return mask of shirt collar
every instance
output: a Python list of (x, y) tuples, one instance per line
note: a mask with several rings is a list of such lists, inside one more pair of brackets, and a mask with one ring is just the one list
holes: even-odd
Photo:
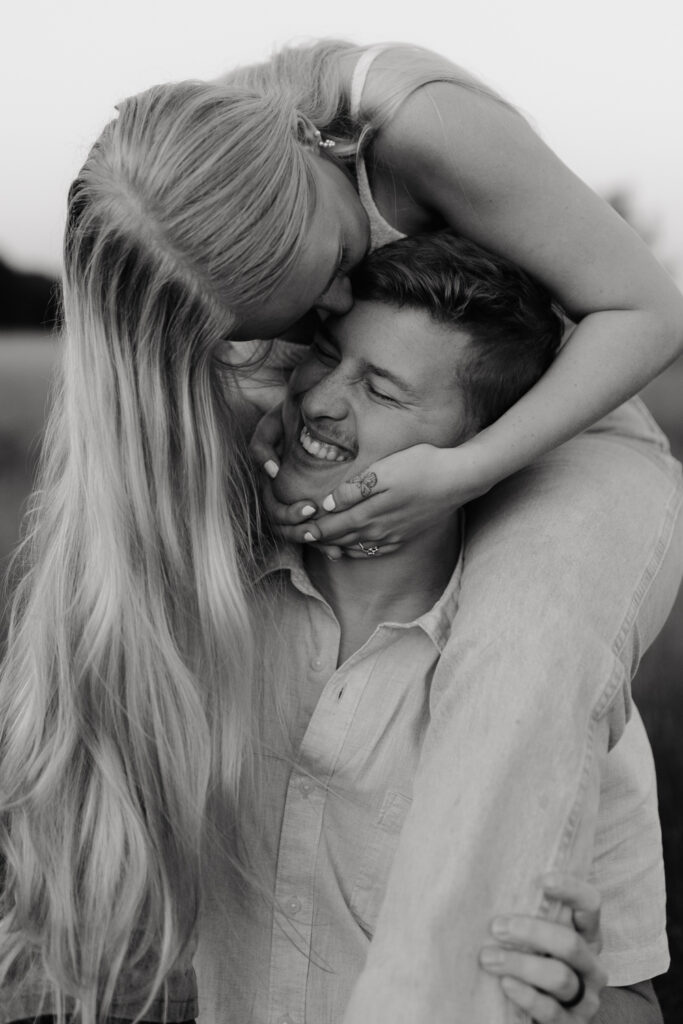
[[(414, 628), (420, 628), (432, 641), (441, 653), (449, 638), (453, 620), (457, 609), (463, 566), (465, 539), (465, 512), (461, 510), (456, 528), (460, 531), (460, 548), (458, 558), (451, 577), (440, 597), (430, 609), (414, 620), (404, 623), (388, 622), (382, 625), (400, 630)], [(302, 549), (300, 545), (282, 544), (269, 554), (258, 577), (259, 582), (280, 573), (288, 575), (291, 583), (301, 594), (319, 600), (323, 599), (310, 580), (303, 564)]]
[(263, 567), (257, 578), (257, 582), (261, 582), (268, 578), (280, 573), (288, 575), (295, 588), (306, 595), (320, 599), (320, 595), (313, 586), (304, 567), (301, 546), (287, 543), (282, 543), (274, 549), (266, 556)]

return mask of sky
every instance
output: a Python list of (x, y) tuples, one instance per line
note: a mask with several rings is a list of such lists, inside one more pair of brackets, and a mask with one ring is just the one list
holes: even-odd
[(682, 123), (683, 91), (679, 0), (650, 0), (628, 5), (621, 0), (467, 0), (418, 0), (351, 0), (343, 4), (317, 0), (4, 0), (0, 68), (0, 255), (22, 269), (58, 270), (67, 189), (101, 128), (113, 116), (116, 100), (161, 81), (213, 77), (235, 65), (263, 59), (282, 43), (320, 36), (347, 38), (363, 44), (397, 39), (430, 47), (476, 73), (517, 105), (567, 164), (602, 194), (624, 188), (633, 194), (635, 218), (655, 235), (657, 252), (683, 280), (683, 136)]

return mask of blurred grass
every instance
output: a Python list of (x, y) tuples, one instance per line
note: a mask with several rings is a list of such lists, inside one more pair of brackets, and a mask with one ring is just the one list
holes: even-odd
[[(667, 1024), (683, 1021), (683, 814), (683, 748), (679, 738), (683, 714), (683, 591), (664, 630), (644, 659), (633, 688), (650, 736), (657, 766), (668, 892), (669, 930), (672, 961), (670, 972), (656, 983)], [(27, 333), (0, 335), (0, 575), (4, 575), (10, 553), (18, 538), (22, 509), (31, 486), (39, 435), (43, 424), (49, 384), (58, 355), (58, 345), (48, 335)], [(643, 397), (669, 437), (675, 454), (683, 460), (683, 361), (679, 361), (645, 390)]]

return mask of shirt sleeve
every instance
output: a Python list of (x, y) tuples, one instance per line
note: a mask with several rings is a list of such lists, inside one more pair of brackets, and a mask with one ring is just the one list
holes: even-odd
[(553, 679), (559, 670), (544, 649), (537, 650), (511, 631), (490, 644), (471, 646), (449, 640), (431, 682), (430, 718), (413, 787), (413, 803), (402, 830), (365, 966), (352, 992), (343, 1021), (347, 1024), (513, 1024), (529, 1020), (506, 999), (497, 979), (479, 967), (479, 950), (492, 942), (491, 919), (498, 914), (522, 913), (553, 918), (560, 908), (546, 901), (538, 880), (545, 871), (563, 869), (588, 878), (597, 819), (601, 768), (607, 752), (610, 725), (606, 715), (597, 714), (586, 695), (552, 686), (509, 686), (499, 652), (506, 645), (522, 677)]
[(601, 782), (599, 811), (590, 881), (599, 889), (603, 898), (601, 921), (603, 940), (601, 959), (607, 971), (609, 986), (625, 986), (649, 979), (665, 972), (670, 964), (666, 932), (666, 906), (664, 868), (653, 756), (641, 717), (634, 705), (632, 717), (618, 743), (607, 756)]

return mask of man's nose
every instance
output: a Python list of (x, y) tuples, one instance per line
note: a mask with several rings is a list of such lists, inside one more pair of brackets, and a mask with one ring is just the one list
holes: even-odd
[(325, 311), (333, 315), (342, 315), (348, 312), (353, 306), (353, 299), (350, 281), (348, 277), (343, 276), (335, 279), (315, 304), (316, 309)]
[(304, 416), (310, 421), (324, 418), (342, 420), (348, 415), (349, 406), (346, 397), (345, 385), (339, 368), (334, 368), (322, 377), (306, 391), (301, 401), (301, 406)]

